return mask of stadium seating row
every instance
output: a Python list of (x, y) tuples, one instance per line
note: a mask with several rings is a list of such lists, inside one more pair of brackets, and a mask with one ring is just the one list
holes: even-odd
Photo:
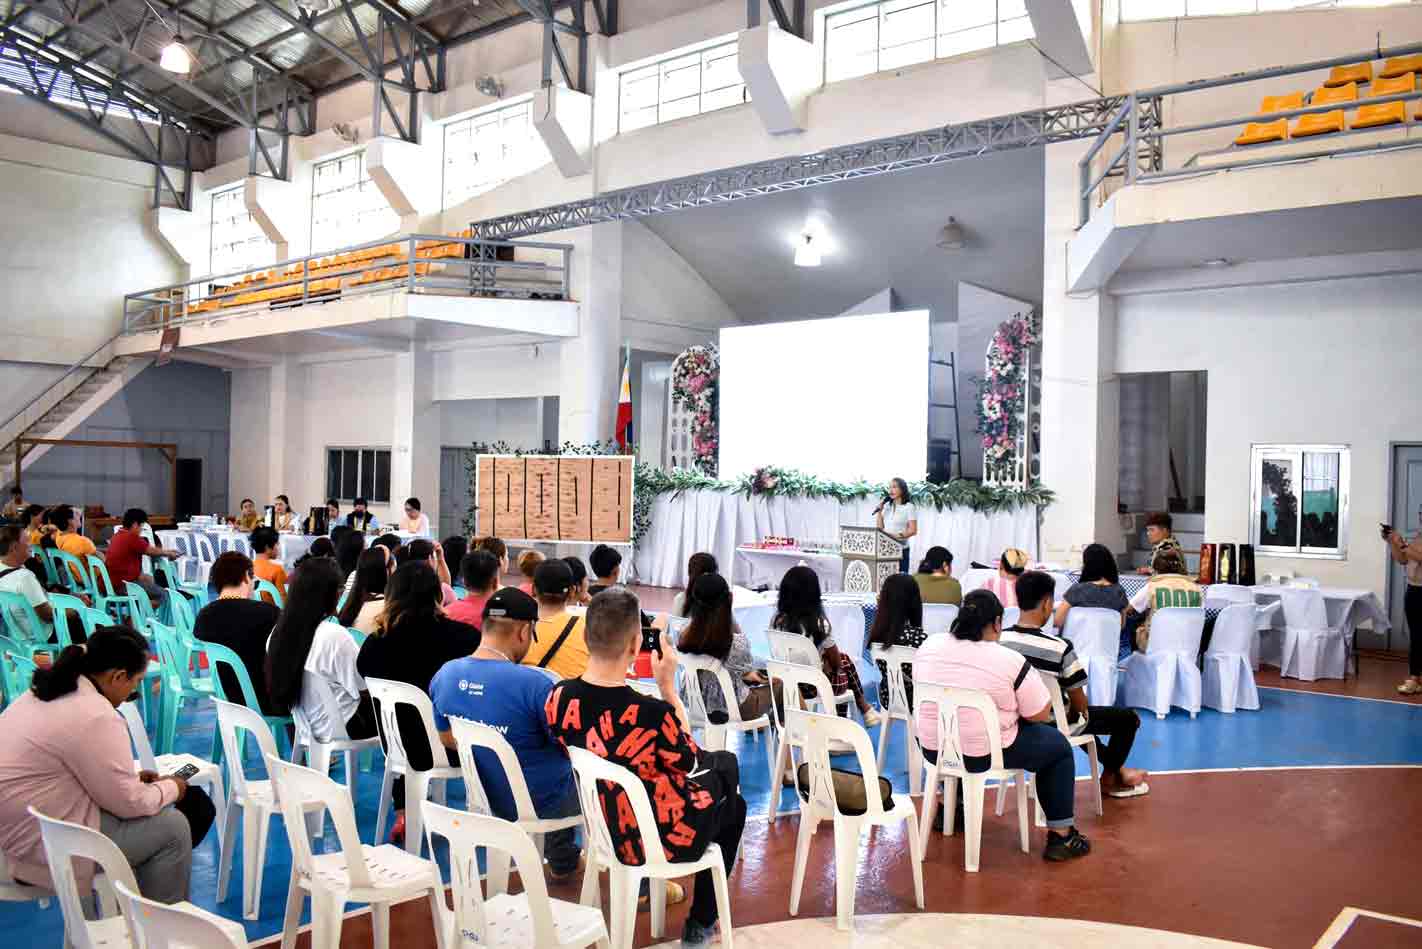
[[(1387, 59), (1374, 77), (1373, 64), (1368, 62), (1333, 68), (1325, 83), (1308, 95), (1301, 91), (1263, 97), (1260, 113), (1287, 111), (1312, 106), (1336, 104), (1342, 106), (1360, 99), (1359, 86), (1366, 85), (1366, 92), (1361, 99), (1415, 92), (1418, 73), (1422, 73), (1422, 54)], [(1397, 102), (1361, 105), (1354, 110), (1351, 121), (1345, 122), (1344, 108), (1321, 113), (1299, 116), (1290, 124), (1288, 117), (1266, 122), (1249, 123), (1235, 140), (1235, 145), (1246, 146), (1341, 132), (1347, 128), (1358, 130), (1407, 123), (1408, 108), (1416, 102)], [(1413, 113), (1413, 118), (1422, 118), (1422, 107)]]

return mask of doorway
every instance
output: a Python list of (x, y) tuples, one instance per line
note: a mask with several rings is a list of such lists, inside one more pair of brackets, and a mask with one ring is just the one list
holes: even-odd
[[(1391, 468), (1392, 476), (1390, 523), (1410, 539), (1416, 533), (1422, 530), (1422, 444), (1394, 444)], [(1402, 604), (1406, 586), (1404, 567), (1389, 558), (1387, 579), (1388, 613), (1392, 628), (1387, 641), (1387, 648), (1394, 650), (1405, 650), (1409, 647), (1411, 634), (1422, 632), (1409, 630), (1406, 625)]]
[[(463, 523), (469, 507), (473, 483), (465, 460), (472, 454), (471, 449), (445, 446), (441, 448), (440, 461), (439, 538), (465, 534)], [(451, 570), (458, 570), (458, 565), (452, 565)]]

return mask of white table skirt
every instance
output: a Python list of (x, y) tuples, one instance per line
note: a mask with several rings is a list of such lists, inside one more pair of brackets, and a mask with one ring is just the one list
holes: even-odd
[(733, 579), (735, 583), (752, 588), (764, 585), (777, 588), (786, 571), (798, 564), (803, 563), (811, 568), (819, 578), (822, 593), (840, 592), (842, 558), (837, 554), (811, 553), (795, 550), (739, 547), (736, 551)]
[[(1351, 639), (1358, 624), (1371, 621), (1374, 631), (1384, 632), (1390, 629), (1390, 622), (1377, 595), (1371, 591), (1361, 589), (1328, 587), (1310, 588), (1271, 586), (1257, 586), (1253, 588), (1256, 601), (1262, 606), (1284, 598), (1304, 598), (1317, 595), (1323, 599), (1329, 625), (1339, 627)], [(1275, 614), (1274, 625), (1284, 626), (1283, 609)]]
[[(837, 539), (839, 526), (872, 525), (875, 497), (842, 504), (831, 498), (748, 498), (739, 494), (698, 490), (658, 496), (653, 503), (649, 531), (639, 544), (635, 559), (637, 582), (655, 586), (685, 587), (687, 559), (695, 552), (713, 553), (724, 572), (735, 569), (736, 548), (768, 536), (820, 539)], [(1028, 506), (1003, 512), (981, 513), (966, 509), (937, 510), (924, 504), (919, 507), (918, 533), (910, 540), (910, 566), (915, 566), (930, 546), (943, 545), (953, 552), (956, 563), (994, 562), (1005, 548), (1015, 546), (1029, 551), (1036, 550), (1036, 508)]]

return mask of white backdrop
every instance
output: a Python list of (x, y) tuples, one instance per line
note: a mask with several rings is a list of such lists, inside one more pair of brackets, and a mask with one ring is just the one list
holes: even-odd
[[(770, 535), (809, 540), (837, 540), (839, 525), (871, 525), (876, 497), (842, 504), (833, 499), (747, 498), (739, 494), (700, 490), (660, 495), (653, 503), (650, 529), (637, 548), (635, 562), (638, 583), (669, 587), (684, 587), (686, 562), (694, 552), (707, 551), (715, 556), (723, 574), (729, 577), (734, 565), (734, 548)], [(918, 534), (910, 540), (913, 569), (929, 546), (946, 546), (954, 555), (954, 575), (962, 575), (971, 560), (994, 564), (1006, 547), (1015, 546), (1033, 553), (1037, 548), (1036, 508), (1028, 506), (988, 515), (964, 508), (939, 510), (919, 505)]]

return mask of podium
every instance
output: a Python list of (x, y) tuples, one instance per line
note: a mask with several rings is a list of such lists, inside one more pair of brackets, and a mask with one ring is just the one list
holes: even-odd
[(840, 526), (840, 549), (842, 565), (842, 591), (846, 593), (877, 593), (886, 579), (900, 571), (902, 544), (891, 535), (874, 527)]

